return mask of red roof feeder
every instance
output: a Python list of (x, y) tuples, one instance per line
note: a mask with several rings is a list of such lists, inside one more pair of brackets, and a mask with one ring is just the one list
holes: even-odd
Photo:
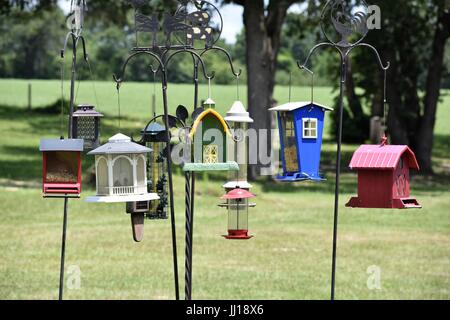
[(358, 197), (352, 197), (346, 205), (348, 207), (373, 208), (395, 208), (399, 209), (412, 208), (421, 208), (416, 199), (410, 197), (409, 178), (410, 180), (409, 169), (419, 170), (419, 166), (413, 152), (408, 146), (402, 145), (385, 145), (383, 140), (381, 145), (361, 145), (354, 154), (350, 163), (350, 169), (354, 169), (358, 170)]
[(43, 155), (43, 189), (44, 197), (56, 197), (60, 196), (71, 197), (78, 197), (81, 192), (81, 153), (83, 150), (83, 139), (41, 139), (40, 150)]
[(226, 205), (228, 209), (228, 235), (224, 235), (225, 239), (245, 240), (249, 239), (253, 237), (252, 235), (248, 235), (248, 212), (249, 204), (248, 199), (255, 197), (255, 195), (244, 189), (237, 188), (232, 190), (225, 195), (221, 199), (227, 200)]

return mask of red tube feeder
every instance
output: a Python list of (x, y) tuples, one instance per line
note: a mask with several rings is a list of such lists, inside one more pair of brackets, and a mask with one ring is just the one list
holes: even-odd
[(248, 217), (249, 199), (256, 196), (245, 189), (235, 188), (220, 198), (226, 200), (226, 206), (228, 210), (228, 235), (224, 235), (225, 239), (240, 240), (246, 240), (251, 238), (254, 236), (248, 234)]

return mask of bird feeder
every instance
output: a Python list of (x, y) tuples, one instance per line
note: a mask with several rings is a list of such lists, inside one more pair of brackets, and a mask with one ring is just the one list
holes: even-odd
[(292, 102), (269, 109), (269, 110), (277, 112), (280, 138), (281, 157), (283, 173), (277, 176), (277, 180), (282, 181), (301, 181), (305, 180), (320, 181), (324, 179), (319, 172), (322, 141), (322, 137), (324, 125), (325, 112), (334, 110), (333, 109), (313, 102)]
[(214, 110), (215, 106), (215, 102), (209, 97), (204, 103), (205, 109), (197, 115), (190, 131), (189, 136), (189, 141), (192, 145), (192, 161), (184, 164), (183, 170), (191, 172), (200, 171), (221, 171), (238, 170), (239, 168), (237, 163), (233, 161), (227, 161), (227, 139), (231, 139), (231, 134), (227, 124), (222, 116), (218, 112)]
[(95, 155), (96, 187), (97, 195), (86, 198), (86, 202), (124, 202), (147, 201), (160, 199), (156, 193), (149, 193), (147, 189), (147, 163), (146, 154), (151, 152), (151, 149), (132, 142), (130, 137), (119, 133), (110, 138), (107, 143), (89, 152), (88, 155)]
[(95, 107), (91, 105), (79, 105), (73, 115), (72, 134), (74, 138), (84, 139), (84, 150), (91, 150), (97, 148), (100, 144), (100, 134), (99, 130), (100, 126), (100, 119), (103, 115), (95, 110)]
[(409, 169), (419, 170), (419, 166), (412, 150), (407, 145), (385, 145), (386, 139), (385, 138), (381, 145), (363, 145), (358, 148), (351, 159), (350, 165), (350, 169), (358, 171), (358, 197), (352, 197), (346, 205), (348, 207), (373, 208), (396, 208), (400, 209), (413, 208), (422, 208), (415, 198), (410, 197), (410, 191), (409, 184), (410, 178)]
[(43, 191), (44, 197), (48, 197), (61, 195), (78, 197), (81, 192), (81, 153), (83, 150), (83, 140), (79, 139), (42, 139), (40, 143), (40, 150), (43, 156)]
[(167, 173), (166, 166), (167, 156), (166, 152), (167, 134), (165, 127), (155, 121), (151, 121), (141, 132), (142, 138), (142, 143), (151, 148), (153, 151), (150, 156), (147, 168), (148, 168), (148, 192), (156, 193), (159, 197), (159, 200), (153, 201), (146, 213), (148, 218), (153, 219), (167, 219), (168, 191)]
[(255, 197), (255, 195), (244, 189), (236, 188), (224, 195), (221, 199), (225, 199), (227, 203), (228, 215), (228, 235), (223, 235), (227, 239), (244, 240), (249, 239), (254, 236), (248, 234), (248, 220), (249, 198)]
[(140, 145), (131, 141), (131, 138), (119, 133), (110, 138), (107, 143), (89, 152), (88, 155), (95, 155), (96, 185), (97, 194), (86, 198), (86, 202), (106, 203), (123, 202), (127, 202), (127, 209), (130, 209), (128, 203), (132, 203), (133, 210), (127, 210), (131, 215), (133, 237), (136, 242), (142, 241), (143, 236), (144, 212), (148, 211), (150, 201), (159, 200), (159, 196), (155, 193), (149, 193), (147, 187), (147, 163), (146, 154), (151, 152), (151, 149)]
[(247, 174), (248, 156), (247, 152), (248, 148), (247, 127), (249, 123), (253, 123), (253, 119), (249, 115), (241, 101), (235, 101), (224, 119), (230, 124), (233, 138), (228, 140), (229, 142), (228, 149), (229, 159), (239, 164), (239, 171), (230, 171), (228, 175), (229, 181), (223, 186), (227, 192), (238, 187), (248, 190), (252, 187), (247, 181)]

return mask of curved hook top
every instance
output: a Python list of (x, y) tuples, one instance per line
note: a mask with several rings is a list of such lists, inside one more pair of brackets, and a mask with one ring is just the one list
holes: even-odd
[[(192, 54), (190, 55), (195, 56), (202, 66), (202, 69), (204, 77), (209, 80), (213, 79), (215, 76), (215, 72), (213, 71), (211, 75), (208, 75), (207, 73), (205, 64), (201, 56), (196, 52), (190, 49), (182, 48), (184, 49), (175, 51), (168, 56), (165, 60), (165, 62), (166, 66), (167, 66), (172, 58), (177, 55), (177, 54), (186, 52)], [(167, 50), (166, 54), (168, 52)]]
[[(117, 77), (116, 74), (113, 74), (113, 78), (116, 83), (117, 89), (119, 89), (121, 84), (124, 80), (125, 71), (128, 64), (134, 57), (144, 54), (150, 55), (152, 57), (158, 62), (159, 66), (157, 70), (161, 69), (164, 73), (165, 69), (164, 64), (157, 54), (154, 53), (149, 51), (139, 51), (130, 55), (127, 59), (122, 67), (122, 72), (120, 77)], [(152, 68), (153, 71), (153, 65), (151, 68)]]
[[(297, 65), (300, 69), (304, 69), (311, 73), (312, 71), (305, 66), (308, 64), (309, 60), (314, 52), (321, 47), (327, 46), (330, 47), (335, 47), (336, 49), (336, 46), (330, 43), (323, 42), (325, 43), (320, 43), (316, 45), (311, 49), (306, 58), (303, 64), (300, 63), (300, 61), (297, 61)], [(338, 51), (340, 52), (339, 49)]]
[(242, 73), (242, 69), (239, 69), (237, 73), (236, 70), (233, 64), (231, 56), (228, 52), (228, 51), (220, 47), (216, 46), (212, 46), (212, 47), (207, 48), (200, 53), (200, 57), (201, 56), (211, 50), (216, 50), (224, 53), (226, 56), (228, 60), (231, 70), (231, 71), (236, 78), (240, 77), (240, 76)]
[(60, 54), (61, 58), (64, 59), (65, 57), (65, 52), (66, 52), (69, 39), (71, 36), (73, 43), (73, 49), (75, 49), (78, 47), (78, 43), (81, 38), (82, 43), (84, 59), (87, 63), (88, 59), (88, 55), (87, 53), (85, 40), (83, 36), (78, 36), (72, 32), (68, 32), (65, 38), (63, 49), (61, 49)]
[(352, 50), (357, 47), (367, 47), (371, 49), (375, 54), (378, 60), (380, 66), (382, 70), (386, 71), (387, 70), (390, 68), (390, 64), (389, 60), (386, 64), (386, 66), (384, 66), (378, 51), (375, 47), (369, 44), (365, 43), (359, 43), (351, 48), (348, 52), (348, 53)]

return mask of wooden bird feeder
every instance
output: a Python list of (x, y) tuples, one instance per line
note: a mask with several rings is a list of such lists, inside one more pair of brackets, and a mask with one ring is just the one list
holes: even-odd
[(43, 156), (43, 191), (44, 197), (61, 196), (60, 195), (78, 197), (81, 192), (81, 153), (83, 150), (83, 139), (42, 139), (40, 145), (40, 150)]

